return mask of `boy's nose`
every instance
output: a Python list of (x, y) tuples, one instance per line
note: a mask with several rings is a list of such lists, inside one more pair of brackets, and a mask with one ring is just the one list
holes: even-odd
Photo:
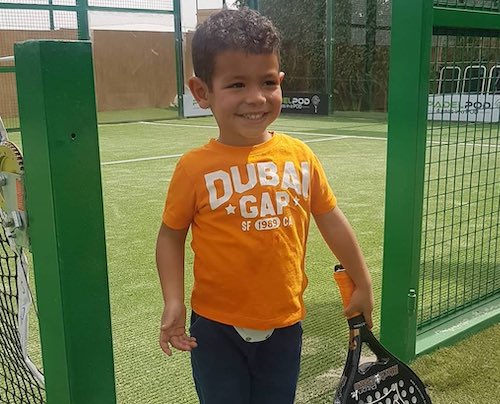
[(260, 88), (249, 88), (246, 95), (245, 102), (249, 104), (257, 105), (262, 104), (266, 102), (266, 99), (263, 93)]

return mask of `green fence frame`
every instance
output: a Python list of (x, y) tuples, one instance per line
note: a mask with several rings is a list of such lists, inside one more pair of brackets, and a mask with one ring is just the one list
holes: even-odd
[(105, 236), (91, 43), (84, 41), (29, 41), (15, 45), (16, 71), (21, 126), (23, 130), (23, 145), (29, 224), (35, 278), (47, 404), (112, 404), (116, 403)]
[[(104, 7), (90, 6), (87, 0), (75, 0), (75, 5), (55, 5), (49, 0), (47, 4), (2, 3), (0, 3), (0, 9), (23, 10), (46, 10), (50, 12), (51, 20), (53, 11), (71, 11), (77, 13), (78, 35), (78, 40), (90, 40), (90, 31), (88, 17), (88, 11), (124, 12), (131, 13), (133, 12), (142, 13), (174, 15), (175, 39), (176, 75), (176, 81), (178, 97), (178, 115), (181, 119), (183, 116), (184, 75), (183, 70), (183, 43), (180, 0), (173, 0), (173, 10), (146, 9), (134, 8)], [(10, 73), (15, 72), (15, 66), (0, 67), (0, 73)], [(19, 128), (6, 128), (9, 130), (19, 130)]]
[(381, 319), (381, 341), (402, 359), (407, 361), (441, 346), (453, 343), (463, 337), (488, 326), (500, 320), (500, 294), (426, 329), (417, 330), (417, 300), (419, 284), (425, 161), (427, 129), (427, 112), (430, 75), (429, 71), (433, 28), (500, 29), (500, 12), (478, 9), (460, 9), (453, 7), (434, 7), (430, 0), (393, 0), (393, 11), (391, 53), (386, 194), (382, 298)]
[(259, 10), (259, 0), (248, 0), (248, 7), (255, 10)]

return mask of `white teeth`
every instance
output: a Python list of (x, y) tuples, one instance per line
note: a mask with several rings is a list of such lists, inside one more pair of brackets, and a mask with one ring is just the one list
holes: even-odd
[(257, 120), (261, 119), (264, 115), (263, 113), (259, 114), (243, 114), (243, 117), (250, 120)]

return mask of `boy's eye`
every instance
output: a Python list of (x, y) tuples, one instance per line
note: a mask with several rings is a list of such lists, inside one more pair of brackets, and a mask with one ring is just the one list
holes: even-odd
[(277, 85), (277, 82), (273, 80), (267, 80), (266, 82), (265, 80), (265, 85), (269, 86), (273, 86)]
[(240, 88), (244, 87), (244, 84), (239, 82), (237, 83), (233, 83), (228, 86), (228, 88)]

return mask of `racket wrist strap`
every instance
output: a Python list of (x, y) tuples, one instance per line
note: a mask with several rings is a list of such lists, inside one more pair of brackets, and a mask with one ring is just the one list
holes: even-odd
[(359, 314), (361, 315), (358, 315), (349, 319), (348, 320), (349, 327), (352, 329), (359, 329), (366, 326), (366, 322), (363, 315)]

